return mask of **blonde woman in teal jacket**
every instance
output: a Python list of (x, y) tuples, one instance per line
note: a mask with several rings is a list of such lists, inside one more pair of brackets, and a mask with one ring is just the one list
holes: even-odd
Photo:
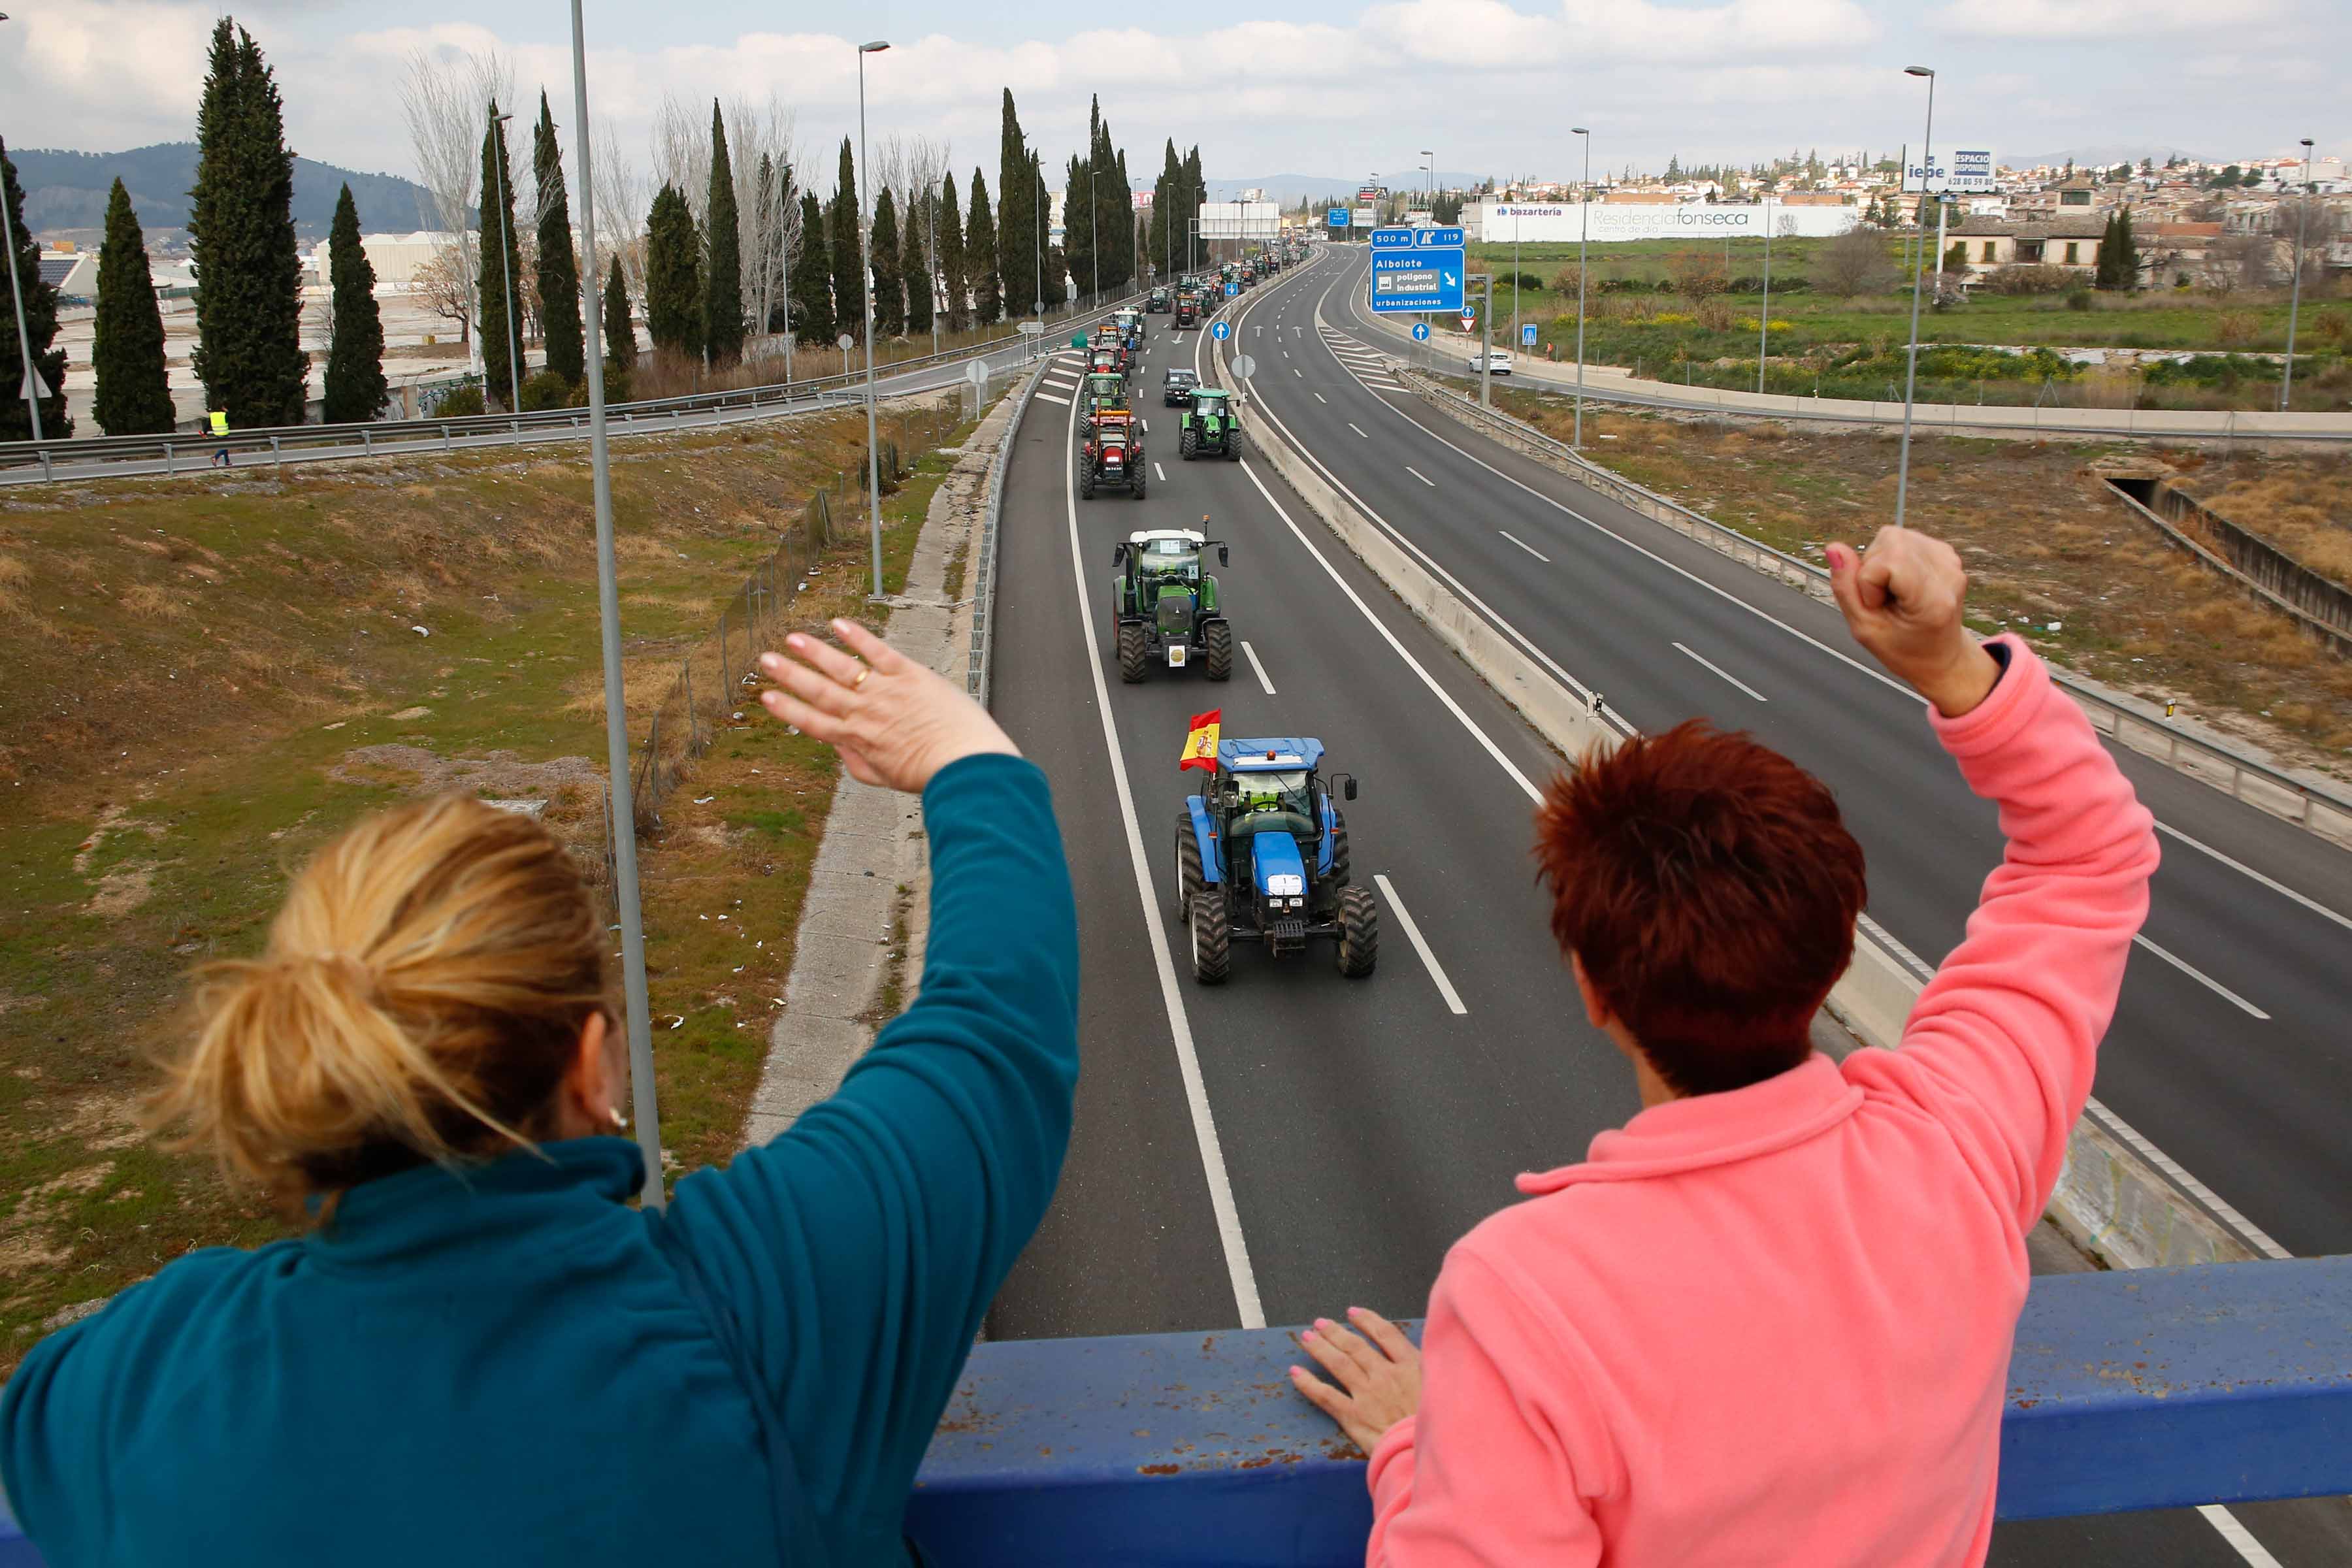
[(854, 625), (835, 623), (851, 653), (797, 636), (768, 660), (771, 713), (838, 746), (854, 777), (922, 795), (934, 879), (921, 994), (827, 1099), (769, 1144), (679, 1182), (667, 1212), (638, 1209), (639, 1153), (618, 1131), (623, 1075), (607, 990), (605, 931), (569, 855), (536, 824), (450, 796), (370, 818), (329, 846), (299, 874), (260, 958), (215, 966), (201, 980), (194, 1041), (174, 1062), (159, 1103), (195, 1143), (308, 1205), (315, 1222), (296, 1240), (192, 1254), (36, 1347), (0, 1394), (0, 1480), (50, 1568), (213, 1563), (458, 1568), (471, 1564), (860, 1564), (906, 1562), (899, 1521), (919, 1462), (992, 1294), (1045, 1211), (1066, 1148), (1077, 1070), (1073, 899), (1045, 780), (978, 706)]

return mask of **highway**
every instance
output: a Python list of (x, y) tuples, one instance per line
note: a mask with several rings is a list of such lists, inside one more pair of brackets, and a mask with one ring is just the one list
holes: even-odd
[[(1514, 1195), (1511, 1176), (1580, 1159), (1591, 1136), (1637, 1109), (1630, 1072), (1577, 1010), (1530, 874), (1528, 805), (1557, 760), (1524, 723), (1390, 596), (1261, 460), (1178, 462), (1174, 414), (1158, 404), (1160, 371), (1176, 363), (1212, 372), (1203, 340), (1154, 316), (1137, 382), (1155, 480), (1148, 500), (1075, 498), (1071, 463), (1076, 367), (1049, 375), (1009, 458), (994, 659), (997, 713), (1052, 778), (1084, 914), (1078, 1129), (1055, 1210), (991, 1314), (994, 1337), (1128, 1332), (1293, 1322), (1352, 1303), (1417, 1315), (1448, 1242)], [(1990, 811), (1965, 792), (1910, 698), (1849, 660), (1836, 616), (1424, 411), (1354, 338), (1343, 305), (1360, 284), (1360, 256), (1329, 252), (1228, 304), (1237, 344), (1257, 362), (1245, 420), (1255, 442), (1280, 424), (1342, 485), (1531, 647), (1644, 729), (1699, 714), (1751, 730), (1830, 781), (1871, 858), (1874, 918), (1927, 963), (1949, 949), (2000, 847)], [(2169, 829), (2152, 920), (2099, 1076), (2104, 1100), (2291, 1250), (2346, 1250), (2352, 1230), (2352, 1163), (2337, 1133), (2352, 1069), (2328, 992), (2352, 966), (2352, 858), (2135, 756), (2131, 774)], [(1339, 977), (1325, 948), (1281, 965), (1244, 947), (1227, 986), (1195, 985), (1173, 902), (1173, 819), (1186, 788), (1174, 765), (1191, 713), (1222, 706), (1225, 733), (1313, 733), (1364, 787), (1347, 811), (1358, 879), (1381, 894), (1381, 969), (1362, 982)], [(1227, 685), (1159, 670), (1138, 688), (1118, 683), (1107, 618), (1111, 543), (1138, 527), (1202, 526), (1233, 546), (1220, 584), (1245, 655)], [(1996, 1562), (2261, 1563), (2186, 1512), (2002, 1528)], [(2324, 1560), (2347, 1542), (2339, 1504), (2235, 1509), (2284, 1562)]]

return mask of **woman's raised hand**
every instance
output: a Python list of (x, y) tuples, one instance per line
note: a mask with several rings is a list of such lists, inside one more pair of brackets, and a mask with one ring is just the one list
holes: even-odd
[(778, 687), (761, 694), (761, 703), (773, 717), (837, 748), (852, 776), (863, 783), (919, 794), (940, 770), (962, 757), (991, 752), (1018, 755), (1018, 749), (985, 710), (933, 671), (906, 658), (862, 626), (845, 618), (831, 623), (847, 651), (801, 632), (787, 637), (784, 652), (761, 656), (760, 668)]

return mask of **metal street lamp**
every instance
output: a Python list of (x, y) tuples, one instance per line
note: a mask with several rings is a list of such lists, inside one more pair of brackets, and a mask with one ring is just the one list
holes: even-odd
[(614, 855), (616, 903), (623, 944), (625, 1011), (635, 1133), (644, 1161), (643, 1205), (659, 1210), (666, 1202), (645, 958), (625, 696), (601, 330), (599, 269), (586, 82), (582, 0), (571, 0), (576, 153), (582, 205), (582, 235), (587, 238), (583, 270), (585, 369), (587, 374), (610, 812), (606, 829)]
[[(1914, 287), (1904, 404), (1904, 414), (1898, 459), (1897, 488), (1894, 521), (1898, 528), (1904, 525), (1907, 491), (1907, 463), (1911, 437), (1918, 345), (1918, 330), (1925, 254), (1919, 255), (1914, 268)], [(1936, 71), (1924, 66), (1905, 67), (1905, 75), (1926, 79), (1928, 84), (1926, 125), (1921, 163), (1923, 196), (1927, 194), (1927, 170), (1932, 169), (1932, 117)], [(1924, 237), (1924, 209), (1921, 217)]]
[(866, 153), (865, 59), (867, 55), (887, 50), (890, 44), (879, 40), (858, 45), (859, 112), (859, 165), (866, 177), (861, 184), (860, 242), (864, 305), (866, 390), (869, 477), (869, 519), (872, 552), (873, 595), (878, 600), (884, 594), (882, 550), (879, 516), (878, 442), (877, 426), (873, 331), (874, 280), (870, 257), (870, 225), (866, 211), (872, 186), (871, 169)]
[(1425, 190), (1432, 216), (1433, 220), (1433, 193), (1434, 176), (1433, 150), (1421, 150), (1422, 158), (1429, 161), (1423, 167), (1429, 177), (1425, 184)]
[[(1033, 160), (1034, 208), (1035, 220), (1033, 239), (1034, 286), (1033, 310), (1039, 324), (1038, 345), (1043, 348), (1044, 272), (1042, 259), (1043, 250), (1042, 242), (1049, 197), (1042, 182), (1042, 164)], [(1067, 240), (1067, 214), (1066, 209), (1066, 247)]]
[(2280, 412), (2287, 412), (2291, 387), (2301, 279), (2304, 268), (2305, 244), (2314, 192), (2310, 167), (2315, 140), (2307, 137), (2300, 140), (2305, 154), (2304, 196), (2299, 210), (2294, 267), (2285, 359), (2279, 405)]
[[(16, 245), (5, 202), (0, 199), (0, 248), (5, 249), (16, 328), (16, 336), (23, 376), (20, 387), (27, 405), (33, 438), (37, 441), (45, 439), (41, 423), (38, 391), (39, 384), (30, 346), (16, 257)], [(6, 13), (0, 13), (0, 22), (8, 20)]]
[[(509, 360), (509, 412), (520, 412), (519, 380), (521, 338), (514, 310), (512, 281), (513, 247), (503, 131), (494, 130), (491, 137), (498, 144), (498, 168), (502, 243), (501, 258), (506, 303), (504, 332), (507, 338)], [(512, 113), (490, 115), (494, 126), (500, 127), (513, 119)]]
[(1572, 446), (1580, 450), (1582, 406), (1584, 385), (1584, 334), (1586, 288), (1589, 251), (1589, 209), (1591, 200), (1590, 184), (1591, 143), (1589, 128), (1572, 127), (1572, 134), (1583, 139), (1584, 166), (1581, 188), (1577, 346), (1577, 387)]

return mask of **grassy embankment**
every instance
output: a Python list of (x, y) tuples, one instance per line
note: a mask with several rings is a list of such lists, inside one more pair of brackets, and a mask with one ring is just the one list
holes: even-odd
[[(1921, 353), (1918, 395), (1922, 400), (2074, 406), (2274, 409), (2281, 365), (2268, 358), (2284, 351), (2289, 310), (2285, 290), (2223, 295), (2169, 288), (2126, 294), (2000, 296), (1980, 289), (1972, 300), (1922, 313), (1921, 343), (1945, 345)], [(1754, 391), (1761, 306), (1761, 242), (1718, 245), (1647, 240), (1594, 247), (1586, 300), (1586, 360), (1692, 384)], [(1886, 289), (1843, 299), (1820, 290), (1822, 239), (1775, 240), (1766, 391), (1788, 395), (1878, 399), (1900, 398), (1909, 328), (1910, 293), (1891, 266)], [(1496, 269), (1496, 323), (1534, 320), (1540, 334), (1535, 353), (1573, 359), (1576, 339), (1575, 245), (1521, 246), (1515, 286), (1510, 245), (1474, 247), (1474, 256)], [(2296, 411), (2323, 412), (2352, 407), (2352, 309), (2339, 286), (2305, 295), (2297, 334)], [(2089, 371), (2037, 350), (2065, 347), (2193, 350), (2198, 358), (2129, 374)], [(1706, 256), (1729, 289), (1697, 300), (1674, 292), (1683, 258)], [(1887, 237), (1890, 263), (1903, 257), (1902, 238)]]
[[(2182, 714), (2268, 745), (2290, 760), (2352, 775), (2352, 667), (2160, 540), (2107, 493), (2087, 465), (2116, 447), (1926, 437), (1914, 438), (1907, 510), (1910, 524), (1951, 540), (1966, 558), (1979, 630), (2015, 629), (2056, 660), (2153, 702), (2179, 701)], [(1733, 428), (1587, 409), (1587, 455), (1631, 479), (1780, 550), (1819, 562), (1821, 547), (1833, 539), (1864, 540), (1892, 515), (1897, 442), (1894, 434), (1819, 434), (1748, 422)], [(2208, 501), (2314, 564), (2352, 559), (2352, 459), (2337, 457), (2208, 458), (2192, 451), (2163, 452)], [(1501, 404), (1564, 440), (1571, 428), (1567, 402), (1508, 388)]]
[[(363, 811), (436, 788), (546, 799), (549, 826), (593, 855), (604, 752), (592, 524), (583, 447), (143, 484), (136, 481), (10, 495), (0, 511), (0, 1183), (18, 1196), (0, 1218), (0, 1370), (64, 1310), (121, 1288), (189, 1248), (284, 1234), (272, 1205), (142, 1135), (134, 1110), (192, 963), (257, 949), (292, 866)], [(797, 914), (836, 771), (830, 752), (746, 713), (721, 731), (643, 853), (657, 1064), (668, 1146), (688, 1169), (731, 1152), (789, 964)], [(817, 489), (856, 466), (864, 421), (838, 415), (715, 436), (624, 440), (614, 450), (630, 707), (640, 732), (688, 647), (708, 637), (719, 607)], [(864, 534), (852, 527), (791, 605), (792, 623), (814, 625), (863, 603)], [(946, 461), (931, 454), (885, 507), (887, 565), (897, 586)], [(945, 415), (903, 437), (909, 458), (945, 437)]]

